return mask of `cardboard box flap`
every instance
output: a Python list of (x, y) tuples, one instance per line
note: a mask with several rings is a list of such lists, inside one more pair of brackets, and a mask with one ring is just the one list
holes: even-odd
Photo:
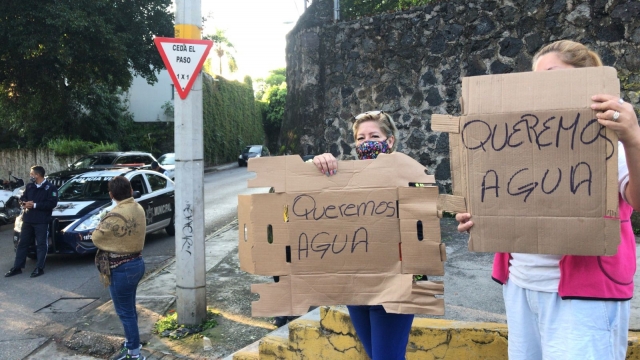
[(438, 202), (437, 207), (439, 212), (445, 211), (452, 213), (463, 213), (468, 212), (465, 198), (462, 196), (451, 195), (445, 194), (438, 194)]
[(431, 129), (434, 131), (444, 132), (451, 133), (459, 133), (459, 124), (460, 118), (449, 115), (431, 114)]
[(605, 93), (619, 96), (620, 86), (616, 70), (611, 67), (588, 67), (586, 68), (566, 69), (549, 71), (514, 73), (510, 74), (467, 77), (463, 78), (462, 85), (463, 99), (465, 106), (463, 115), (474, 114), (503, 113), (529, 111), (584, 108), (588, 108), (592, 104), (591, 95)]
[[(286, 178), (282, 176), (282, 172), (287, 168), (287, 161), (292, 161), (286, 158), (289, 157), (278, 156), (274, 157), (250, 158), (247, 164), (247, 170), (257, 172), (260, 176), (248, 180), (248, 188), (265, 187), (273, 187), (276, 193), (280, 193), (285, 191), (285, 185)], [(303, 159), (296, 155), (300, 162), (301, 164)], [(263, 160), (268, 159), (268, 162)]]
[(380, 154), (376, 160), (350, 160), (338, 161), (338, 170), (336, 175), (328, 176), (320, 173), (313, 163), (305, 163), (298, 155), (254, 158), (249, 161), (248, 171), (256, 171), (257, 177), (248, 181), (248, 187), (274, 187), (276, 193), (285, 192), (297, 192), (358, 189), (383, 187), (407, 187), (409, 183), (435, 184), (435, 179), (433, 175), (428, 175), (426, 168), (409, 156), (398, 152), (390, 154)]
[(382, 303), (386, 312), (391, 313), (417, 314), (430, 315), (444, 315), (444, 286), (442, 282), (436, 281), (419, 281), (413, 283), (411, 293), (408, 299), (404, 301), (390, 301)]
[[(239, 230), (238, 249), (241, 269), (253, 274), (272, 275), (288, 274), (290, 265), (287, 261), (287, 247), (290, 243), (287, 224), (284, 219), (283, 208), (286, 198), (285, 194), (276, 194), (271, 193), (267, 194), (238, 195), (238, 224)], [(273, 261), (267, 262), (258, 260), (263, 257), (267, 257)]]
[[(387, 301), (404, 301), (412, 292), (412, 275), (371, 274), (339, 275), (320, 274), (322, 275), (289, 276), (280, 277), (280, 282), (273, 284), (253, 284), (250, 291), (260, 294), (259, 300), (252, 302), (252, 316), (302, 315), (308, 312), (311, 306), (337, 305), (377, 305)], [(290, 295), (290, 302), (285, 294)]]

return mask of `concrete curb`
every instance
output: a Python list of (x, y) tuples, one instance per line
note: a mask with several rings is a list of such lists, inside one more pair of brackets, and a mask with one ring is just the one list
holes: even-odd
[[(260, 340), (229, 356), (224, 360), (250, 360), (279, 359), (300, 360), (304, 359), (333, 360), (369, 360), (356, 335), (345, 307), (337, 306), (335, 307), (321, 307), (269, 334)], [(507, 345), (508, 333), (506, 324), (459, 321), (427, 318), (416, 318), (413, 323), (406, 355), (406, 360), (435, 359), (449, 360), (468, 359), (507, 359)], [(638, 339), (640, 333), (630, 331), (626, 360), (640, 360), (640, 343)]]
[(235, 167), (239, 167), (237, 163), (228, 163), (226, 164), (218, 165), (204, 168), (204, 173), (208, 173), (213, 172), (230, 169)]

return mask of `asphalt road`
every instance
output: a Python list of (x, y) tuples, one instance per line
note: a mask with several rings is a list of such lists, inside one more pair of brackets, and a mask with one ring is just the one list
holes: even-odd
[[(108, 290), (100, 284), (92, 256), (48, 255), (44, 276), (32, 279), (28, 276), (35, 266), (35, 260), (27, 259), (27, 267), (22, 274), (9, 278), (0, 277), (0, 358), (4, 360), (21, 359), (53, 336), (78, 323), (87, 313), (110, 299)], [(255, 175), (244, 168), (233, 167), (231, 169), (205, 174), (205, 234), (209, 234), (235, 219), (237, 215), (237, 194), (263, 192), (265, 189), (246, 189), (247, 180)], [(143, 253), (148, 274), (174, 257), (175, 245), (174, 237), (168, 235), (162, 230), (147, 236)], [(12, 238), (12, 225), (0, 226), (0, 272), (3, 274), (12, 267), (14, 258)]]

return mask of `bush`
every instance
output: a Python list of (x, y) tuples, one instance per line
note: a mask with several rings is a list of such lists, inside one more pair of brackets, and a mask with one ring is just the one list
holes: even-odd
[(47, 147), (55, 152), (56, 155), (63, 156), (75, 156), (84, 155), (96, 152), (105, 151), (118, 151), (118, 144), (106, 143), (101, 142), (98, 144), (92, 142), (75, 139), (53, 139), (48, 142)]
[(92, 144), (95, 146), (91, 149), (91, 153), (100, 152), (115, 151), (119, 151), (119, 148), (117, 144), (111, 143), (105, 143), (101, 142), (98, 144)]
[(75, 140), (67, 139), (53, 139), (48, 142), (47, 147), (55, 152), (56, 155), (63, 156), (70, 156), (83, 155), (88, 154), (91, 150), (93, 143), (86, 141), (74, 139)]

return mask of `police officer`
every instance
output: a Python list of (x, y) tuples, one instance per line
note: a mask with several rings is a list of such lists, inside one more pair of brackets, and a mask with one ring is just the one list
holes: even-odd
[(21, 269), (25, 267), (28, 248), (35, 240), (37, 251), (37, 266), (31, 274), (31, 277), (37, 277), (44, 274), (44, 270), (46, 255), (48, 251), (48, 245), (47, 241), (49, 225), (53, 209), (57, 206), (58, 200), (58, 191), (55, 185), (54, 185), (44, 178), (45, 174), (45, 170), (42, 166), (36, 165), (31, 167), (30, 176), (30, 183), (26, 185), (26, 189), (20, 199), (23, 207), (22, 224), (19, 244), (16, 250), (16, 254), (13, 267), (4, 276), (9, 277), (22, 273)]
[(157, 161), (153, 161), (151, 164), (151, 169), (154, 171), (156, 171), (164, 175), (169, 177), (168, 172), (162, 167), (161, 167)]

